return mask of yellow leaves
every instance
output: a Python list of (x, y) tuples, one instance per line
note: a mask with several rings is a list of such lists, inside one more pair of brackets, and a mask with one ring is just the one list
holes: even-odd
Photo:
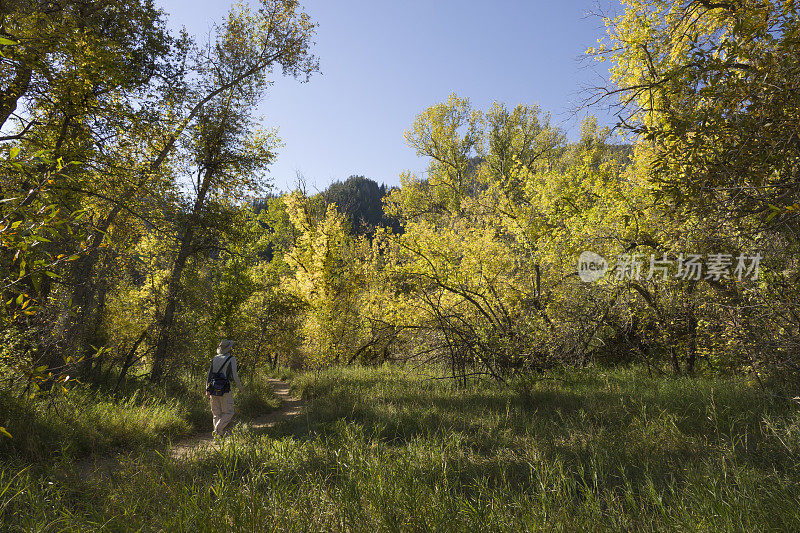
[(308, 346), (308, 360), (315, 365), (323, 365), (338, 360), (348, 345), (339, 342), (343, 338), (357, 333), (359, 319), (356, 304), (368, 286), (363, 279), (372, 250), (363, 243), (353, 241), (345, 229), (345, 220), (332, 204), (328, 206), (324, 218), (316, 219), (312, 216), (308, 198), (298, 193), (284, 196), (284, 201), (290, 221), (298, 233), (295, 246), (284, 258), (294, 271), (294, 276), (283, 279), (284, 288), (304, 303), (306, 311), (303, 322), (303, 329)]
[(595, 61), (602, 62), (606, 61), (607, 57), (608, 49), (606, 45), (602, 43), (603, 37), (598, 42), (599, 46), (595, 47), (591, 47), (587, 48), (585, 54), (592, 57)]

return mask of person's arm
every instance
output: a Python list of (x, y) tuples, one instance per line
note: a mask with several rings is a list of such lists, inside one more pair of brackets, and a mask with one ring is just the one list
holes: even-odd
[(234, 381), (241, 391), (242, 387), (238, 374), (237, 369), (237, 361), (235, 357), (232, 357), (231, 362), (230, 360), (231, 377)]
[(212, 361), (209, 368), (206, 385), (205, 395), (209, 397), (211, 396), (209, 390), (208, 392), (208, 388), (212, 378), (213, 363), (213, 359)]

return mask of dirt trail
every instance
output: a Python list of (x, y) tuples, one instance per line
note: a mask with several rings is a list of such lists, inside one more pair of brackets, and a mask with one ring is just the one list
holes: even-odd
[[(281, 401), (280, 407), (274, 411), (249, 421), (249, 426), (256, 431), (271, 427), (282, 421), (301, 414), (304, 404), (303, 400), (291, 396), (289, 390), (289, 384), (278, 379), (269, 378), (268, 380), (276, 395)], [(209, 432), (185, 439), (174, 444), (170, 450), (170, 455), (176, 459), (181, 459), (192, 453), (214, 445), (213, 435)], [(235, 418), (232, 423), (236, 422)]]

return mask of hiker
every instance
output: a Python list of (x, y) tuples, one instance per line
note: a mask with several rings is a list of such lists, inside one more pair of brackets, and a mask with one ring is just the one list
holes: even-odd
[(206, 396), (210, 398), (213, 417), (213, 434), (221, 436), (234, 415), (234, 403), (231, 388), (231, 379), (241, 391), (242, 387), (238, 374), (236, 357), (229, 353), (235, 341), (224, 339), (218, 344), (217, 354), (212, 360), (208, 375), (207, 383)]

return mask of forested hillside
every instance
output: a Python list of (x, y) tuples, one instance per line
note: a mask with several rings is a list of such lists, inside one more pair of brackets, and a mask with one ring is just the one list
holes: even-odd
[[(748, 495), (775, 481), (786, 498), (800, 478), (790, 458), (800, 442), (793, 398), (800, 393), (800, 24), (795, 1), (626, 0), (617, 17), (606, 19), (607, 34), (587, 56), (612, 64), (609, 85), (587, 95), (587, 105), (612, 105), (620, 122), (613, 131), (589, 115), (576, 139), (554, 124), (548, 111), (528, 102), (496, 102), (483, 110), (458, 93), (421, 110), (404, 135), (426, 170), (401, 174), (398, 188), (361, 175), (343, 176), (320, 193), (275, 190), (268, 171), (282, 145), (277, 132), (262, 127), (256, 106), (279, 76), (312, 83), (320, 68), (313, 49), (316, 25), (296, 0), (266, 0), (238, 5), (204, 38), (169, 30), (165, 14), (147, 0), (0, 0), (0, 389), (0, 449), (9, 459), (0, 476), (0, 518), (11, 477), (52, 454), (73, 458), (126, 445), (148, 446), (197, 431), (206, 415), (198, 389), (220, 338), (235, 339), (240, 371), (253, 385), (241, 405), (256, 414), (272, 400), (262, 374), (288, 368), (306, 381), (313, 375), (361, 377), (334, 368), (390, 365), (379, 372), (419, 372), (448, 384), (429, 394), (512, 394), (524, 412), (542, 394), (542, 383), (592, 383), (580, 391), (605, 412), (594, 386), (629, 374), (679, 404), (682, 384), (715, 394), (710, 383), (724, 382), (729, 406), (743, 405), (734, 396), (751, 394), (770, 417), (754, 412), (732, 422), (724, 439), (703, 425), (696, 439), (761, 455), (782, 434), (779, 470), (743, 483)], [(642, 519), (643, 474), (606, 465), (618, 487), (575, 474), (559, 493), (608, 490), (601, 499), (622, 517), (620, 528), (685, 524), (661, 508), (662, 523)], [(658, 413), (659, 429), (644, 424), (635, 438), (659, 442), (648, 430), (672, 434), (676, 448), (660, 464), (655, 491), (671, 491), (666, 470), (692, 449), (706, 458), (681, 417), (697, 417), (706, 392), (697, 392), (684, 407)], [(382, 443), (396, 422), (401, 442), (436, 434), (437, 446), (448, 447), (428, 418), (413, 431), (392, 412), (373, 428)], [(322, 416), (314, 429), (351, 443), (368, 439)], [(445, 472), (435, 476), (457, 498), (488, 505), (484, 492), (475, 498)], [(553, 480), (510, 482), (507, 502)], [(96, 404), (108, 410), (86, 411), (98, 430), (64, 421)], [(603, 437), (572, 411), (569, 420), (603, 446)], [(328, 399), (337, 384), (299, 385)], [(618, 422), (628, 416), (622, 395), (609, 416)], [(760, 459), (731, 466), (747, 473), (766, 464)], [(483, 447), (499, 422), (487, 414)], [(597, 469), (568, 450), (566, 463)], [(619, 489), (635, 495), (625, 504), (608, 495)], [(774, 416), (770, 432), (756, 434), (753, 428)], [(495, 470), (480, 475), (501, 485), (507, 480)], [(345, 380), (341, 389), (354, 396), (363, 388)], [(370, 428), (374, 421), (359, 410), (354, 419)], [(763, 517), (725, 524), (757, 527)], [(715, 451), (697, 472), (714, 470)], [(752, 434), (757, 451), (735, 439)], [(592, 523), (589, 503), (575, 511)], [(334, 498), (314, 480), (303, 478), (324, 496)], [(643, 390), (619, 385), (633, 399)], [(542, 409), (560, 409), (549, 395)], [(147, 430), (125, 430), (145, 419)], [(368, 409), (353, 396), (341, 400)], [(547, 415), (548, 432), (558, 417)]]

